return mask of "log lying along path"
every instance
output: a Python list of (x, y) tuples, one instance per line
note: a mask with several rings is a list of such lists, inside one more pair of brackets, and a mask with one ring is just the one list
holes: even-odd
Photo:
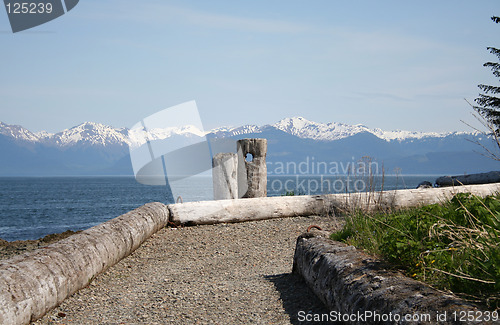
[(339, 228), (338, 219), (325, 217), (296, 217), (231, 224), (223, 224), (161, 229), (129, 256), (94, 279), (89, 286), (79, 291), (34, 324), (211, 324), (298, 324), (298, 311), (327, 313), (322, 304), (299, 277), (291, 274), (296, 238), (314, 223), (330, 231)]

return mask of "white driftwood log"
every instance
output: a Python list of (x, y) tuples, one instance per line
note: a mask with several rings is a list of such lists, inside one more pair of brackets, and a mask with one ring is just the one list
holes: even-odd
[(297, 216), (324, 215), (356, 209), (368, 210), (390, 208), (397, 209), (444, 202), (450, 199), (454, 194), (462, 192), (469, 192), (479, 196), (491, 195), (500, 191), (500, 183), (476, 185), (442, 188), (416, 189), (389, 191), (378, 193), (335, 194), (311, 196), (291, 196), (212, 201), (191, 202), (171, 205), (168, 206), (171, 213), (171, 221), (176, 224), (195, 225), (238, 222)]
[(500, 192), (500, 183), (496, 183), (492, 184), (472, 185), (442, 188), (413, 189), (394, 191), (389, 191), (384, 193), (381, 198), (376, 195), (372, 198), (372, 202), (369, 208), (373, 208), (374, 200), (381, 200), (381, 202), (384, 206), (399, 209), (444, 202), (451, 199), (456, 193), (471, 193), (478, 196), (483, 197), (490, 195), (496, 194)]
[(169, 205), (169, 209), (171, 214), (171, 221), (176, 224), (193, 225), (240, 222), (247, 221), (297, 216), (322, 214), (325, 210), (323, 207), (324, 198), (320, 196), (289, 196), (285, 197), (276, 197), (254, 198), (230, 200), (190, 202), (186, 203)]
[(350, 211), (354, 209), (368, 210), (381, 209), (401, 209), (439, 203), (443, 203), (451, 199), (456, 193), (470, 193), (482, 197), (500, 192), (500, 183), (473, 185), (439, 188), (429, 188), (415, 189), (397, 190), (374, 193), (335, 194), (325, 195), (327, 201), (337, 209)]
[(87, 285), (93, 277), (110, 267), (132, 252), (154, 233), (166, 225), (169, 218), (168, 208), (160, 203), (151, 203), (109, 221), (67, 238), (42, 249), (6, 260), (0, 261), (0, 324), (26, 324), (43, 316), (46, 312), (60, 304), (65, 298)]

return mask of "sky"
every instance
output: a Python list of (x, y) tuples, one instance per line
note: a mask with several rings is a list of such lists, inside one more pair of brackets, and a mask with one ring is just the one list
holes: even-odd
[(471, 102), (479, 95), (478, 84), (498, 85), (498, 81), (482, 63), (496, 59), (485, 47), (500, 47), (500, 25), (490, 21), (491, 16), (500, 14), (500, 2), (496, 0), (463, 1), (459, 0), (384, 1), (286, 0), (221, 1), (163, 0), (81, 0), (73, 10), (55, 20), (23, 32), (12, 33), (5, 10), (0, 9), (0, 121), (23, 126), (33, 131), (57, 132), (90, 121), (118, 127), (130, 127), (142, 119), (163, 109), (192, 100), (196, 101), (205, 130), (221, 126), (259, 125), (270, 124), (287, 117), (299, 116), (321, 123), (338, 122), (388, 130), (433, 131), (472, 131), (462, 120), (475, 124), (470, 107), (464, 99)]

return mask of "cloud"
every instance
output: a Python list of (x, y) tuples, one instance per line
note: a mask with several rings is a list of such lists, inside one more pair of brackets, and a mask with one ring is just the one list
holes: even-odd
[(123, 0), (121, 1), (113, 1), (100, 3), (91, 7), (87, 6), (85, 11), (81, 10), (80, 18), (113, 21), (126, 21), (156, 26), (160, 26), (175, 23), (206, 28), (232, 30), (239, 30), (264, 33), (295, 33), (308, 31), (312, 28), (306, 24), (294, 23), (282, 20), (275, 20), (252, 17), (246, 17), (208, 12), (185, 7), (175, 6), (156, 1), (138, 4), (136, 1)]
[(358, 95), (363, 98), (368, 99), (379, 99), (377, 98), (384, 99), (391, 99), (389, 100), (408, 102), (413, 101), (413, 99), (408, 98), (398, 95), (389, 93), (377, 92), (357, 92), (354, 94)]

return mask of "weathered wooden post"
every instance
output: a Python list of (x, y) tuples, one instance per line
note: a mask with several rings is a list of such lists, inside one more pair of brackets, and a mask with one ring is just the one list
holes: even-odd
[(234, 153), (217, 153), (212, 160), (212, 170), (213, 182), (214, 198), (215, 200), (234, 199), (238, 199), (237, 167), (237, 155)]
[(242, 139), (237, 141), (238, 169), (238, 197), (244, 198), (267, 197), (267, 168), (266, 164), (267, 144), (267, 139)]

